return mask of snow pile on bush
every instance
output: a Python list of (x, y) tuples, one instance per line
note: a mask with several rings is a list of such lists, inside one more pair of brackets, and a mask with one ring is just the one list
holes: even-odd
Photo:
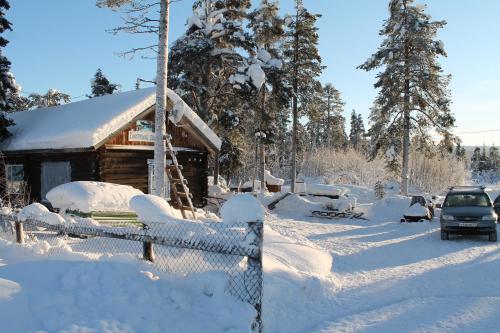
[(284, 179), (279, 178), (272, 175), (269, 170), (265, 170), (265, 176), (264, 178), (266, 183), (270, 185), (275, 185), (282, 186), (284, 183)]
[(94, 211), (130, 211), (129, 202), (132, 197), (138, 195), (143, 194), (141, 191), (130, 186), (99, 182), (83, 181), (78, 181), (61, 185), (56, 187), (47, 193), (47, 198), (54, 208), (58, 208), (62, 211), (69, 210), (75, 210), (87, 213)]
[(413, 217), (424, 217), (428, 215), (428, 211), (426, 207), (423, 207), (420, 203), (416, 203), (404, 211), (404, 216)]
[(284, 213), (296, 213), (302, 216), (309, 213), (312, 210), (317, 210), (322, 208), (321, 203), (311, 201), (307, 199), (296, 194), (291, 194), (276, 204), (275, 210)]
[(264, 221), (265, 213), (265, 209), (259, 201), (250, 194), (240, 194), (242, 195), (237, 195), (226, 201), (221, 209), (221, 215), (224, 223), (231, 224), (244, 223), (260, 221)]
[(65, 221), (60, 215), (49, 211), (46, 207), (38, 203), (32, 203), (21, 210), (17, 215), (18, 219), (21, 221), (25, 221), (29, 219), (33, 219), (39, 221), (44, 222), (48, 224), (55, 225), (64, 223)]
[(342, 196), (348, 193), (350, 191), (346, 188), (333, 185), (321, 184), (307, 183), (307, 192), (308, 194), (317, 195), (338, 196)]
[(177, 219), (182, 217), (179, 212), (172, 208), (166, 200), (160, 197), (153, 195), (145, 194), (141, 194), (135, 196), (131, 198), (130, 203), (130, 208), (137, 214), (140, 221), (144, 223), (153, 222), (169, 222), (175, 223), (179, 222)]

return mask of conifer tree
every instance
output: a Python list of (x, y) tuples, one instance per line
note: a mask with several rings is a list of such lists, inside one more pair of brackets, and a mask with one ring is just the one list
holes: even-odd
[(89, 98), (101, 96), (109, 94), (113, 94), (114, 92), (119, 91), (120, 86), (117, 84), (111, 83), (103, 73), (99, 67), (96, 72), (93, 79), (91, 81), (91, 87), (92, 93), (91, 95), (87, 95)]
[(56, 89), (50, 89), (44, 94), (33, 93), (29, 95), (31, 107), (38, 108), (51, 107), (61, 105), (67, 103), (71, 101), (70, 95), (61, 92)]
[(332, 147), (336, 149), (342, 148), (346, 142), (345, 123), (345, 119), (343, 115), (345, 102), (342, 100), (340, 91), (335, 88), (332, 83), (327, 83), (323, 88), (323, 98), (325, 102), (326, 112), (325, 119), (323, 119), (325, 125), (324, 134), (324, 146), (328, 147)]
[[(244, 21), (251, 4), (250, 0), (196, 0), (193, 6), (193, 15), (188, 20), (186, 33), (174, 42), (171, 49), (169, 83), (172, 88), (180, 93), (186, 102), (193, 107), (199, 116), (213, 128), (223, 141), (231, 143), (231, 147), (227, 144), (222, 147), (220, 160), (222, 169), (223, 164), (234, 168), (242, 164), (242, 154), (231, 153), (237, 151), (242, 151), (242, 129), (232, 126), (225, 126), (232, 120), (223, 118), (235, 116), (241, 118), (238, 124), (243, 123), (245, 115), (244, 111), (251, 107), (251, 98), (242, 98), (247, 92), (240, 92), (237, 82), (231, 80), (239, 69), (248, 64), (246, 55), (242, 50), (252, 54), (254, 50), (254, 44), (251, 35), (244, 29)], [(237, 161), (225, 161), (228, 157), (241, 159)], [(227, 169), (226, 174), (232, 173), (236, 169)], [(254, 82), (259, 90), (261, 85)], [(246, 85), (246, 74), (245, 79), (242, 85)], [(265, 75), (261, 70), (259, 74)]]
[[(18, 94), (19, 88), (15, 81), (13, 74), (10, 71), (10, 62), (3, 54), (3, 48), (9, 43), (7, 39), (0, 35), (0, 142), (10, 136), (8, 129), (9, 126), (13, 125), (13, 121), (5, 115), (5, 112), (12, 111), (13, 107), (12, 103), (9, 103), (9, 94)], [(0, 34), (2, 34), (8, 30), (12, 30), (11, 24), (5, 17), (5, 11), (11, 9), (8, 0), (0, 0)]]
[(322, 15), (312, 14), (304, 7), (302, 0), (295, 0), (295, 14), (287, 17), (286, 21), (288, 21), (287, 39), (283, 46), (286, 65), (286, 71), (290, 76), (289, 82), (291, 82), (292, 90), (292, 131), (291, 174), (291, 191), (295, 193), (295, 185), (297, 173), (297, 154), (299, 105), (301, 102), (301, 98), (314, 88), (315, 80), (321, 73), (324, 67), (320, 64), (322, 60), (319, 54), (318, 47), (319, 37), (316, 22)]
[(390, 17), (386, 20), (380, 33), (385, 38), (378, 50), (372, 57), (359, 67), (368, 71), (383, 67), (383, 71), (379, 73), (375, 85), (380, 91), (375, 103), (376, 107), (369, 118), (373, 124), (370, 133), (374, 141), (374, 152), (390, 150), (398, 154), (402, 151), (402, 194), (408, 195), (409, 163), (410, 141), (412, 136), (423, 136), (427, 141), (431, 128), (441, 135), (443, 146), (449, 147), (454, 139), (450, 132), (454, 125), (455, 120), (450, 110), (450, 94), (447, 87), (451, 77), (442, 74), (442, 70), (437, 60), (437, 56), (446, 56), (443, 43), (435, 38), (438, 30), (444, 27), (446, 21), (431, 21), (431, 16), (425, 13), (425, 6), (415, 5), (413, 0), (391, 0), (389, 4)]

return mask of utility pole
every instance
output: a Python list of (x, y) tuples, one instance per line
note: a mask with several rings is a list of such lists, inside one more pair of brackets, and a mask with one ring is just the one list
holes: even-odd
[(167, 96), (168, 48), (168, 34), (169, 12), (170, 0), (160, 0), (159, 40), (158, 44), (156, 97), (155, 114), (155, 131), (154, 154), (154, 179), (155, 189), (154, 194), (161, 197), (165, 197), (165, 179), (166, 157), (165, 137), (166, 133), (166, 118)]

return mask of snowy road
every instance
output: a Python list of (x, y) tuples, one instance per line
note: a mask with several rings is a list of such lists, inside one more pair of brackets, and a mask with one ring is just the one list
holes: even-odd
[(404, 202), (395, 201), (376, 207), (367, 207), (375, 212), (370, 221), (350, 220), (329, 221), (306, 217), (302, 214), (283, 212), (271, 215), (269, 225), (281, 234), (302, 244), (326, 250), (333, 256), (332, 275), (321, 282), (321, 287), (314, 286), (314, 279), (302, 282), (302, 295), (297, 296), (297, 301), (303, 305), (291, 304), (289, 313), (284, 314), (273, 308), (277, 305), (270, 299), (267, 304), (273, 314), (269, 318), (267, 324), (270, 331), (283, 332), (489, 332), (500, 331), (500, 245), (488, 242), (485, 238), (477, 237), (462, 238), (444, 242), (439, 237), (439, 221), (405, 224), (398, 223)]

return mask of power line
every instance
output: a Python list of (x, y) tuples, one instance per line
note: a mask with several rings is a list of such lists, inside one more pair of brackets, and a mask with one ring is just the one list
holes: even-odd
[(496, 130), (491, 130), (475, 131), (471, 131), (455, 133), (456, 134), (474, 134), (487, 133), (496, 132), (500, 132), (500, 129), (494, 129)]

